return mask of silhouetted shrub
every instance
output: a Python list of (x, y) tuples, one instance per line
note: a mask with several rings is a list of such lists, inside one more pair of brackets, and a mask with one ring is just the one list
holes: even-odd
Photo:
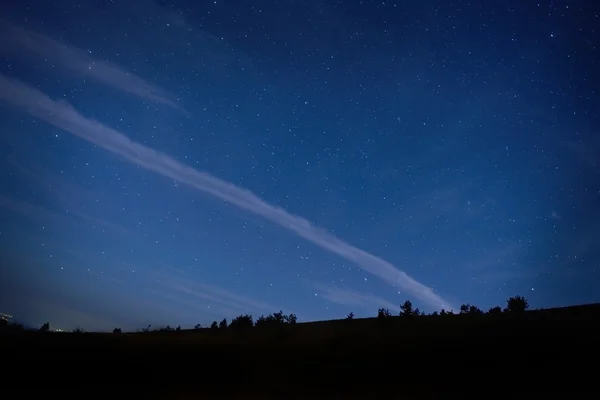
[(48, 332), (50, 331), (50, 327), (49, 322), (46, 322), (40, 327), (39, 332)]
[(195, 325), (194, 329), (197, 330), (198, 330), (202, 329), (202, 325), (200, 324), (196, 324), (198, 325)]
[(227, 320), (225, 317), (219, 324), (219, 329), (226, 329), (228, 326)]
[(117, 335), (122, 333), (121, 328), (114, 328), (113, 333), (114, 334), (116, 334)]
[(234, 318), (229, 325), (230, 328), (235, 329), (248, 329), (253, 327), (254, 325), (253, 318), (250, 314), (245, 314)]
[(505, 310), (507, 312), (516, 314), (523, 313), (529, 308), (529, 306), (528, 302), (524, 297), (520, 296), (516, 296), (508, 299), (507, 304), (507, 306)]
[(81, 334), (86, 332), (85, 330), (78, 326), (76, 328), (72, 330), (72, 333)]
[(354, 314), (355, 313), (351, 312), (347, 315), (346, 320), (350, 320), (354, 319)]
[(169, 325), (167, 325), (167, 326), (156, 329), (157, 332), (170, 332), (175, 331), (175, 328), (174, 328)]
[(150, 332), (151, 327), (150, 323), (149, 325), (146, 325), (148, 326), (144, 328), (143, 327), (142, 332)]

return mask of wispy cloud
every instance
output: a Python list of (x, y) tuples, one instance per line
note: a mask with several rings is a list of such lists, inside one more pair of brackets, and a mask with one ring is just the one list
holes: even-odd
[(404, 272), (397, 269), (390, 263), (380, 258), (341, 240), (330, 233), (314, 225), (309, 221), (268, 203), (249, 191), (215, 177), (207, 173), (196, 170), (177, 161), (173, 157), (131, 140), (123, 134), (97, 121), (86, 118), (66, 102), (53, 100), (42, 92), (17, 80), (0, 75), (0, 100), (22, 109), (30, 114), (111, 152), (134, 164), (181, 182), (271, 221), (322, 248), (353, 262), (365, 271), (411, 294), (434, 308), (449, 308), (448, 303), (430, 288), (414, 279)]
[(281, 308), (274, 305), (235, 293), (218, 286), (201, 282), (198, 279), (182, 270), (172, 267), (167, 267), (163, 270), (157, 269), (153, 271), (152, 275), (156, 280), (161, 289), (157, 294), (169, 296), (170, 300), (189, 305), (198, 306), (200, 300), (206, 306), (211, 306), (212, 309), (207, 309), (209, 312), (223, 316), (233, 317), (243, 313), (251, 312), (268, 314), (277, 311)]
[(119, 238), (130, 240), (134, 240), (135, 236), (132, 232), (123, 226), (117, 223), (92, 216), (80, 210), (71, 210), (67, 213), (60, 213), (47, 208), (13, 198), (0, 194), (0, 207), (20, 214), (34, 221), (49, 223), (59, 226), (71, 225), (84, 226), (95, 228), (107, 229), (114, 235), (118, 235)]
[[(135, 233), (122, 224), (103, 218), (99, 218), (88, 212), (84, 211), (85, 206), (98, 201), (98, 194), (83, 186), (71, 183), (58, 174), (53, 174), (42, 166), (36, 167), (26, 167), (10, 155), (6, 160), (12, 170), (18, 173), (19, 179), (28, 180), (37, 185), (36, 193), (46, 193), (46, 198), (51, 199), (57, 209), (63, 209), (62, 217), (66, 219), (78, 219), (93, 228), (105, 229), (130, 241), (135, 239)], [(54, 215), (53, 220), (60, 220), (62, 214), (53, 212), (47, 207), (43, 208), (26, 203), (12, 200), (12, 207), (18, 207), (22, 214), (27, 214), (25, 207), (33, 211), (34, 217)], [(4, 205), (8, 206), (7, 201), (11, 200), (0, 195), (0, 207)], [(109, 199), (105, 198), (101, 200), (105, 205)]]
[(46, 220), (50, 220), (54, 222), (64, 222), (65, 218), (63, 215), (29, 203), (17, 200), (7, 196), (0, 194), (0, 207), (32, 218), (43, 221)]
[(512, 242), (501, 245), (498, 245), (497, 247), (485, 252), (480, 256), (471, 260), (464, 265), (464, 269), (472, 273), (477, 273), (488, 272), (491, 270), (497, 271), (500, 267), (509, 265), (514, 261), (524, 247), (524, 245), (517, 242)]
[(399, 304), (395, 304), (380, 297), (375, 295), (362, 293), (353, 290), (320, 284), (314, 284), (314, 286), (320, 296), (334, 303), (347, 306), (353, 306), (360, 307), (372, 313), (378, 309), (383, 307), (395, 312), (400, 310)]
[[(277, 311), (282, 308), (253, 298), (237, 294), (218, 286), (201, 282), (195, 277), (178, 268), (170, 267), (160, 267), (144, 265), (144, 269), (148, 271), (153, 280), (161, 289), (152, 292), (152, 296), (158, 296), (191, 309), (198, 310), (218, 316), (231, 318), (240, 314), (251, 312), (268, 314)], [(0, 194), (0, 208), (22, 215), (41, 224), (49, 224), (62, 227), (71, 226), (76, 229), (93, 224), (107, 227), (112, 235), (122, 233), (121, 237), (130, 242), (134, 239), (133, 235), (119, 225), (97, 219), (86, 214), (70, 212), (66, 214), (56, 212), (49, 209), (9, 197)], [(27, 234), (28, 240), (43, 244), (44, 249), (54, 254), (54, 260), (60, 260), (60, 265), (89, 265), (90, 261), (89, 257), (79, 250), (75, 250), (49, 238)], [(86, 272), (98, 279), (105, 279), (118, 284), (123, 284), (125, 280), (130, 280), (132, 275), (119, 273), (113, 270), (111, 274), (98, 273), (95, 268)], [(48, 262), (47, 256), (42, 256), (41, 261)], [(134, 270), (143, 269), (130, 266)]]
[(242, 311), (226, 307), (216, 302), (199, 302), (197, 298), (176, 292), (177, 291), (171, 291), (168, 293), (164, 293), (164, 289), (160, 290), (154, 290), (150, 292), (154, 298), (171, 303), (177, 307), (180, 312), (182, 307), (193, 312), (193, 315), (198, 319), (194, 320), (201, 323), (205, 323), (209, 321), (206, 315), (209, 314), (219, 320), (226, 318), (232, 319), (236, 316), (250, 312), (250, 310), (246, 309)]
[(523, 268), (521, 258), (527, 247), (526, 244), (516, 242), (498, 243), (496, 247), (480, 252), (473, 258), (466, 263), (458, 266), (458, 269), (471, 276), (471, 280), (474, 284), (478, 285), (482, 282), (489, 284), (496, 282), (519, 281), (535, 276), (537, 272), (533, 269), (529, 268)]
[(180, 106), (173, 101), (173, 96), (162, 89), (148, 82), (113, 63), (94, 59), (86, 52), (78, 48), (65, 44), (46, 36), (16, 26), (0, 18), (0, 36), (7, 39), (0, 41), (0, 49), (5, 52), (9, 52), (18, 57), (23, 55), (23, 50), (68, 70), (72, 71), (122, 91), (133, 94), (149, 101), (153, 101), (183, 110)]

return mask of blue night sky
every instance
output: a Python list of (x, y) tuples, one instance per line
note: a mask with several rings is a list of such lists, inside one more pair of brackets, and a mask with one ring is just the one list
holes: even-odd
[(195, 326), (249, 312), (256, 317), (280, 310), (297, 313), (299, 321), (342, 318), (351, 311), (358, 317), (375, 316), (379, 306), (395, 311), (406, 298), (427, 312), (471, 303), (486, 309), (520, 293), (535, 308), (597, 302), (600, 255), (600, 79), (596, 72), (600, 58), (600, 5), (590, 1), (410, 1), (306, 0), (256, 1), (236, 0), (155, 2), (147, 0), (73, 2), (60, 0), (7, 2), (0, 7), (0, 252), (0, 310), (33, 327), (49, 321), (53, 328), (100, 330), (165, 325)]

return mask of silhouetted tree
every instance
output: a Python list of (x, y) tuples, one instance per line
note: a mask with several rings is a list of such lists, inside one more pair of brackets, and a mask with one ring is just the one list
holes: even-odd
[(151, 324), (148, 324), (147, 327), (143, 328), (142, 331), (143, 332), (150, 332), (151, 328)]
[(246, 329), (251, 328), (254, 326), (253, 317), (248, 314), (244, 314), (246, 315), (241, 315), (233, 319), (230, 324), (229, 327), (233, 329)]
[(476, 306), (472, 305), (469, 308), (468, 314), (471, 315), (483, 315), (484, 313), (481, 309)]
[(281, 311), (274, 313), (267, 316), (262, 315), (256, 320), (255, 327), (269, 327), (282, 326), (287, 324), (294, 325), (297, 323), (297, 315), (293, 314), (286, 315)]
[(120, 328), (114, 328), (113, 333), (114, 334), (120, 334), (122, 333)]
[(524, 313), (529, 307), (528, 301), (523, 297), (521, 296), (516, 296), (508, 299), (507, 304), (507, 306), (505, 310), (506, 312), (515, 313)]
[(85, 330), (78, 326), (76, 328), (72, 330), (72, 333), (79, 333), (77, 334), (85, 333)]
[(481, 315), (485, 314), (479, 307), (475, 306), (471, 306), (469, 309), (469, 314), (474, 315)]
[(276, 318), (271, 314), (270, 314), (266, 316), (261, 316), (256, 322), (255, 326), (260, 327), (264, 327), (273, 326), (278, 324)]
[(426, 314), (418, 309), (420, 308), (416, 308), (413, 312), (412, 315), (415, 316), (422, 316)]
[(255, 324), (255, 326), (260, 327), (265, 327), (277, 325), (278, 323), (275, 317), (271, 314), (270, 314), (266, 316), (261, 315), (257, 320)]
[(219, 329), (226, 329), (228, 325), (227, 320), (225, 317), (219, 324)]
[(497, 306), (490, 308), (487, 313), (489, 315), (497, 316), (502, 314), (502, 309), (500, 306)]
[(430, 315), (435, 317), (439, 316), (439, 313), (437, 311), (435, 311)]
[(210, 327), (212, 331), (213, 330), (217, 330), (219, 327), (219, 323), (218, 325), (217, 321), (213, 321)]
[(412, 303), (408, 300), (407, 300), (399, 307), (401, 308), (400, 315), (401, 316), (406, 317), (413, 316), (414, 314)]
[(180, 325), (179, 324), (175, 330), (177, 331), (180, 331), (181, 329)]
[(391, 317), (391, 314), (389, 310), (385, 308), (379, 308), (378, 310), (377, 317), (378, 319), (382, 319)]
[(347, 315), (346, 319), (349, 320), (355, 319), (354, 318), (354, 314), (355, 313), (351, 312)]
[(50, 331), (50, 327), (49, 322), (44, 323), (40, 328), (39, 331), (42, 332), (48, 332)]
[(196, 324), (198, 325), (195, 325), (194, 329), (197, 330), (198, 330), (202, 329), (202, 325), (200, 324)]
[(292, 313), (293, 314), (285, 315), (284, 318), (285, 322), (289, 324), (293, 325), (297, 323), (297, 319), (296, 315)]
[(285, 321), (285, 316), (281, 310), (280, 311), (272, 314), (272, 316), (274, 320), (277, 324), (283, 324)]

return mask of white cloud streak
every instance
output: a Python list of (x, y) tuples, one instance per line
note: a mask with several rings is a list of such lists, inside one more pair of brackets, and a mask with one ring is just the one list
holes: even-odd
[(86, 118), (66, 102), (53, 100), (42, 92), (17, 80), (0, 75), (0, 100), (26, 111), (30, 114), (111, 152), (134, 164), (181, 182), (271, 221), (322, 248), (353, 262), (365, 271), (410, 294), (434, 308), (451, 308), (448, 303), (431, 289), (394, 267), (391, 263), (343, 241), (326, 231), (314, 225), (309, 221), (268, 203), (249, 191), (205, 173), (184, 165), (168, 155), (131, 140), (123, 134), (97, 121)]
[(380, 297), (375, 295), (357, 292), (353, 290), (345, 289), (333, 286), (329, 286), (320, 284), (314, 284), (315, 288), (322, 297), (334, 303), (347, 306), (355, 306), (360, 307), (368, 311), (373, 315), (378, 309), (383, 307), (395, 312), (399, 312), (400, 308), (399, 304), (395, 304)]
[(189, 304), (197, 304), (197, 300), (199, 299), (217, 306), (226, 313), (228, 317), (233, 317), (237, 316), (241, 313), (254, 312), (262, 312), (270, 313), (278, 311), (280, 307), (232, 292), (215, 285), (210, 285), (199, 281), (191, 275), (179, 269), (172, 267), (166, 267), (162, 270), (155, 270), (153, 276), (159, 281), (162, 288), (175, 293), (179, 298), (186, 297), (193, 299)]
[(172, 100), (172, 96), (163, 90), (113, 63), (97, 60), (91, 57), (84, 51), (78, 48), (64, 44), (51, 38), (19, 27), (0, 19), (0, 37), (6, 38), (0, 41), (0, 50), (21, 57), (24, 51), (46, 60), (51, 64), (55, 64), (63, 68), (77, 73), (124, 92), (130, 93), (148, 101), (154, 101), (184, 111), (181, 107)]

